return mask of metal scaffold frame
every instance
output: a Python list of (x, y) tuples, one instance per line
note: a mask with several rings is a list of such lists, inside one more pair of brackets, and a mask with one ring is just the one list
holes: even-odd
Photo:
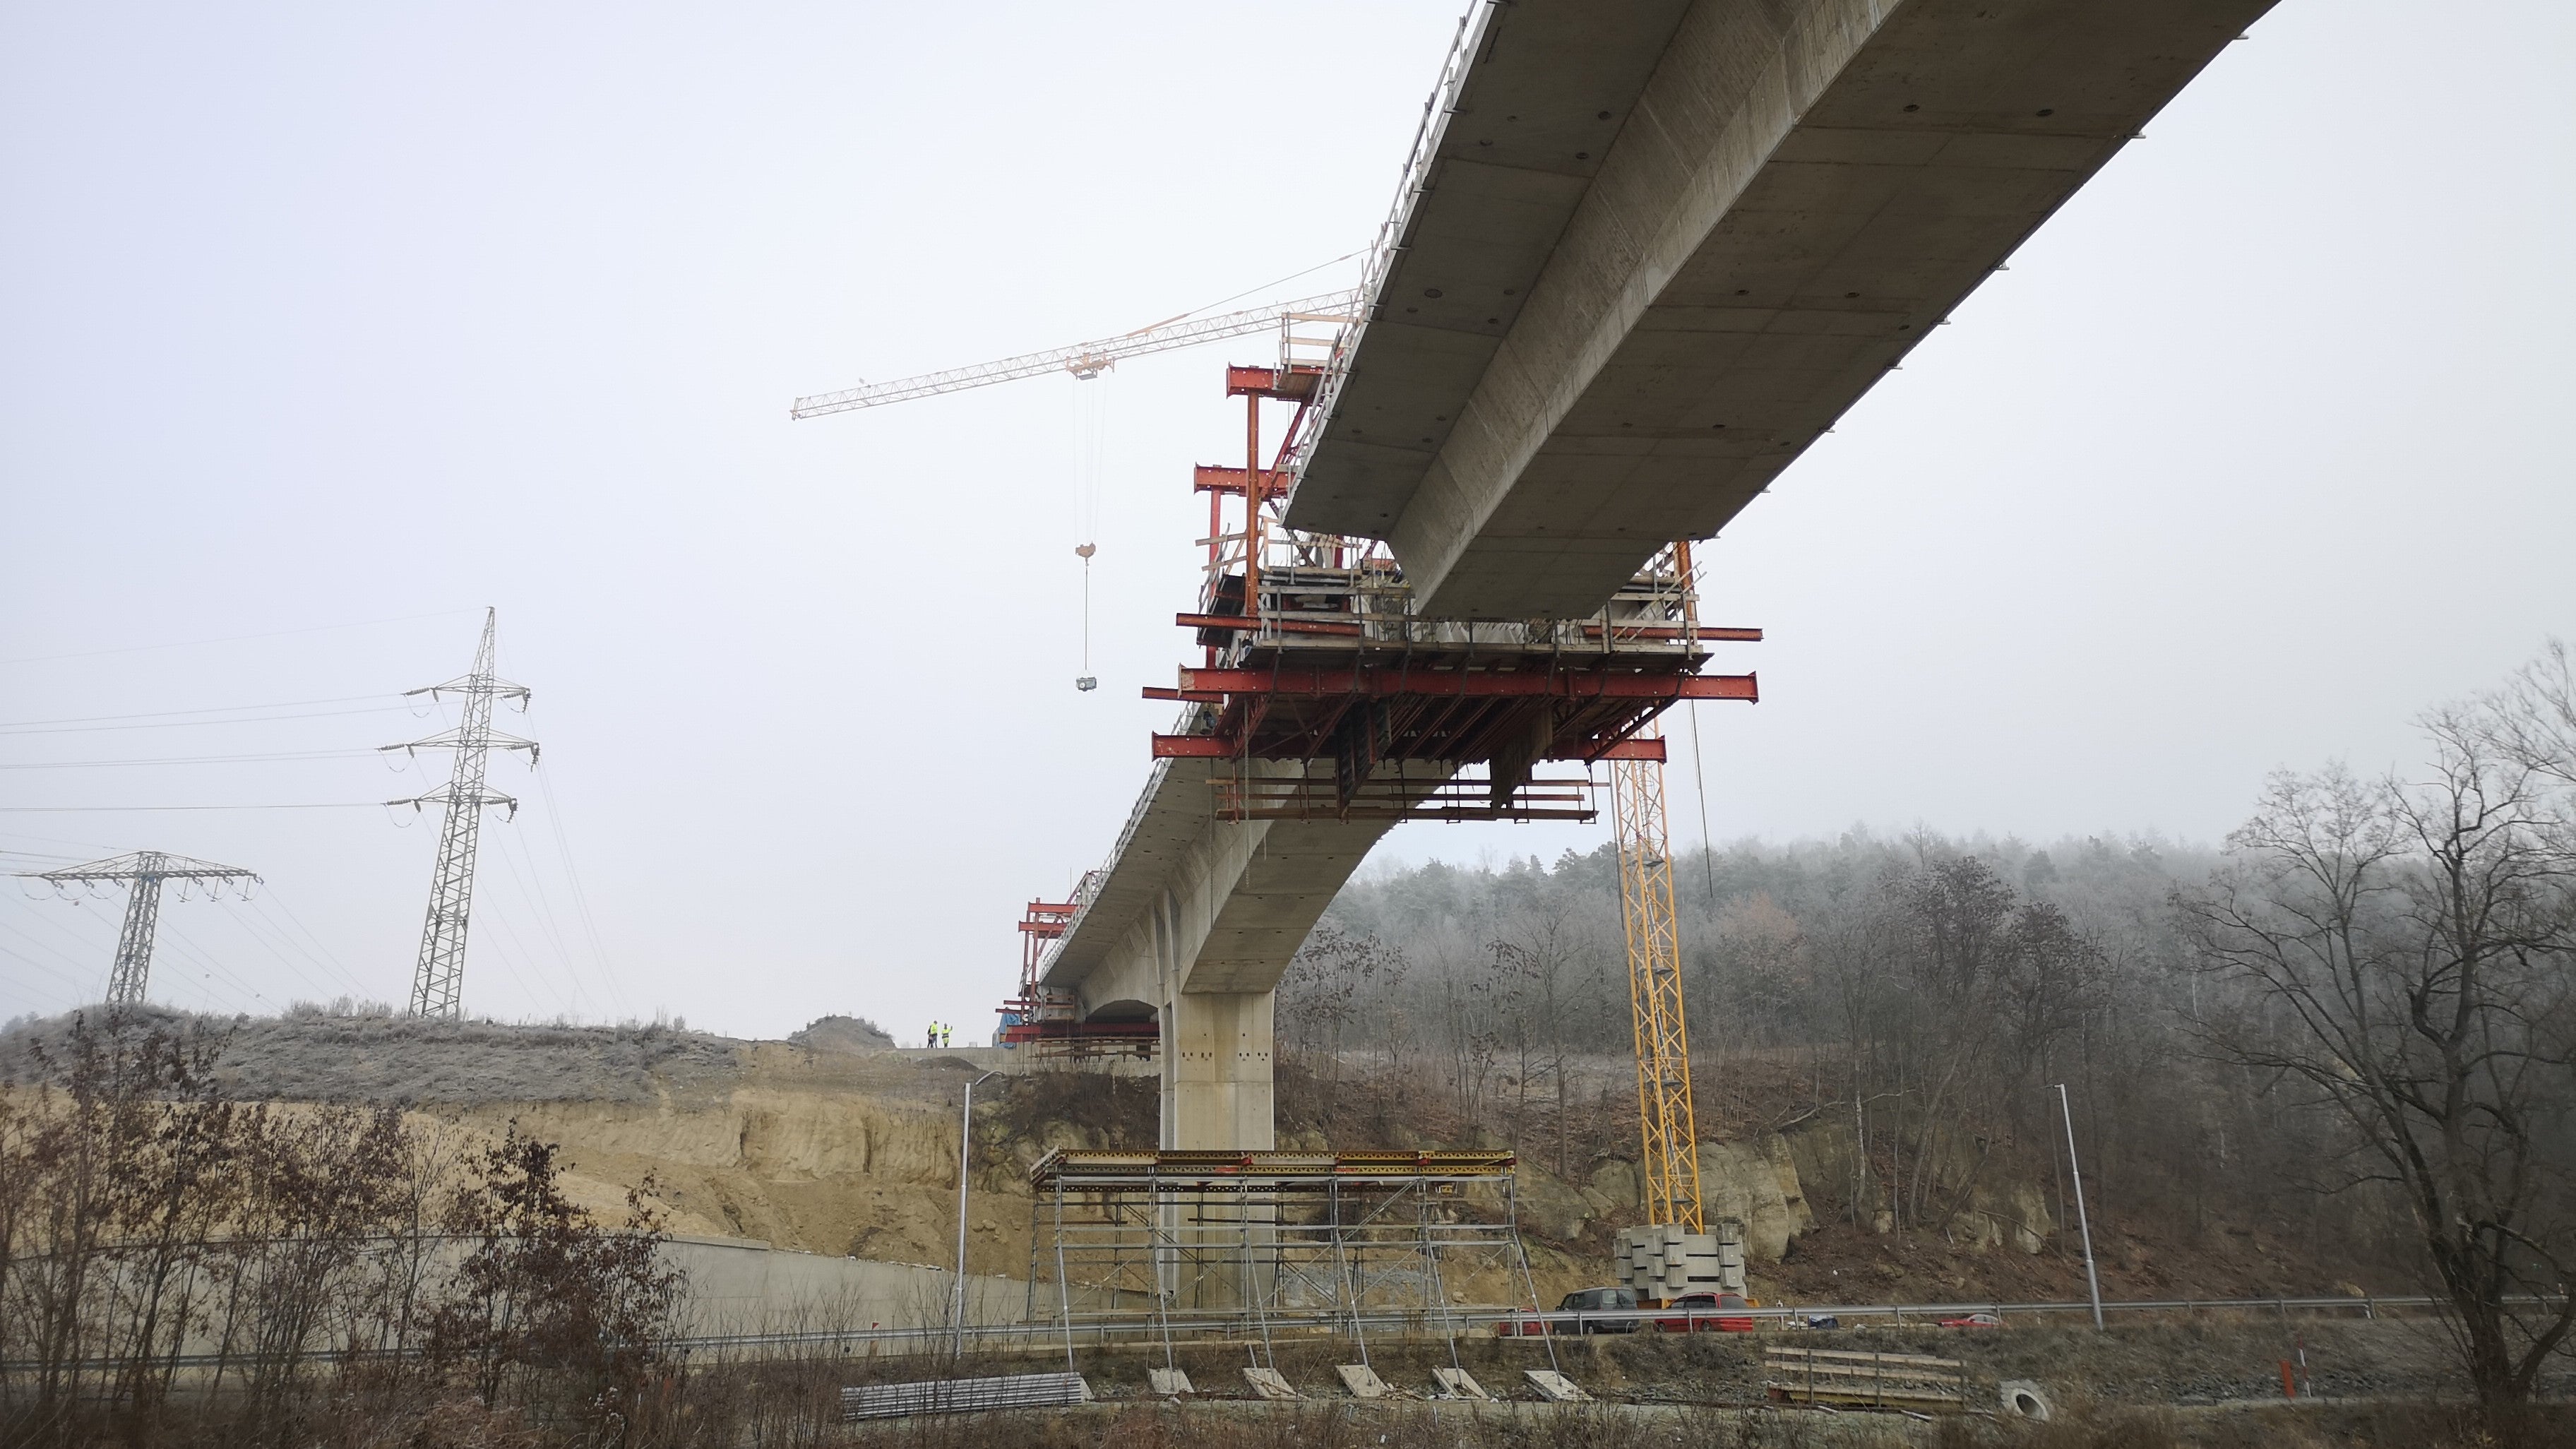
[(1470, 1314), (1490, 1315), (1505, 1306), (1453, 1301), (1455, 1284), (1506, 1282), (1518, 1298), (1536, 1293), (1518, 1230), (1513, 1154), (1506, 1152), (1055, 1151), (1033, 1168), (1029, 1319), (1041, 1321), (1040, 1269), (1053, 1267), (1055, 1319), (1071, 1362), (1077, 1338), (1145, 1327), (1169, 1346), (1176, 1335), (1241, 1340), (1256, 1367), (1273, 1367), (1273, 1335), (1293, 1331), (1347, 1334), (1365, 1364), (1368, 1329), (1457, 1338)]

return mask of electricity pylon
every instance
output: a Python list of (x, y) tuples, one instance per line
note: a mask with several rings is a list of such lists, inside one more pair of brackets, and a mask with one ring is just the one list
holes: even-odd
[(415, 1015), (453, 1018), (460, 1015), (461, 980), (482, 807), (499, 804), (515, 816), (516, 798), (486, 788), (488, 753), (492, 748), (528, 750), (532, 769), (538, 754), (537, 743), (492, 729), (494, 701), (516, 699), (523, 712), (531, 691), (495, 677), (496, 611), (489, 608), (472, 673), (444, 684), (408, 691), (407, 695), (456, 695), (463, 701), (462, 719), (457, 727), (415, 742), (383, 746), (383, 750), (447, 749), (455, 753), (450, 782), (421, 796), (386, 802), (420, 809), (433, 802), (444, 806), (443, 824), (410, 1005)]
[(181, 881), (183, 895), (191, 882), (205, 882), (210, 898), (228, 883), (240, 883), (246, 898), (249, 885), (259, 883), (261, 878), (247, 870), (154, 851), (141, 851), (80, 866), (28, 875), (52, 883), (61, 894), (75, 887), (90, 891), (111, 882), (129, 883), (128, 901), (105, 1002), (113, 1010), (143, 1004), (164, 881)]

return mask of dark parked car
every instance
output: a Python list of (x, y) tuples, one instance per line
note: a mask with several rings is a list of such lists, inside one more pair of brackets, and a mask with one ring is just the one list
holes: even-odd
[(1636, 1291), (1623, 1287), (1604, 1287), (1575, 1291), (1564, 1296), (1554, 1315), (1526, 1317), (1516, 1314), (1495, 1324), (1498, 1336), (1536, 1336), (1544, 1334), (1605, 1333), (1635, 1332), (1640, 1326), (1640, 1319), (1622, 1318), (1603, 1321), (1566, 1321), (1558, 1315), (1601, 1313), (1632, 1313), (1640, 1307)]

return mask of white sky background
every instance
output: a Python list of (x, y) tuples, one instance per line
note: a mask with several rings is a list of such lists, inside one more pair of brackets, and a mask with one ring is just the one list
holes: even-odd
[[(776, 1035), (828, 1011), (867, 1013), (907, 1037), (936, 1015), (980, 1036), (1017, 969), (1016, 912), (1105, 853), (1173, 708), (1136, 698), (1186, 654), (1200, 512), (1187, 467), (1240, 453), (1218, 365), (1264, 357), (1261, 339), (1128, 363), (1105, 384), (1093, 656), (1102, 689), (1078, 695), (1077, 383), (1059, 377), (791, 425), (789, 397), (1120, 332), (1354, 249), (1375, 231), (1459, 2), (1255, 5), (0, 7), (0, 802), (0, 868), (35, 869), (147, 846), (259, 869), (258, 903), (168, 902), (154, 995), (224, 1010), (407, 992), (436, 828), (373, 809), (146, 812), (28, 808), (378, 801), (435, 782), (357, 752), (441, 729), (390, 696), (462, 673), (490, 602), (551, 790), (496, 756), (492, 782), (528, 800), (515, 824), (488, 823), (466, 1001), (500, 1017), (676, 1013), (705, 1028)], [(1761, 670), (1763, 705), (1703, 708), (1714, 833), (1789, 839), (1847, 828), (2222, 834), (2273, 766), (2411, 761), (2417, 710), (2496, 680), (2550, 634), (2576, 635), (2576, 500), (2564, 444), (2576, 316), (2576, 11), (2553, 0), (2432, 5), (2290, 0), (2227, 54), (1715, 545), (1710, 620), (1772, 631), (1715, 666)], [(66, 903), (0, 887), (0, 1014), (57, 1010), (100, 993), (121, 902)], [(1380, 855), (1466, 859), (1597, 844), (1604, 828), (1407, 826)], [(253, 723), (107, 731), (29, 722), (291, 701)], [(289, 752), (321, 759), (64, 769), (21, 765)], [(1676, 824), (1697, 832), (1688, 764), (1675, 767)], [(1349, 264), (1273, 294), (1341, 284)]]

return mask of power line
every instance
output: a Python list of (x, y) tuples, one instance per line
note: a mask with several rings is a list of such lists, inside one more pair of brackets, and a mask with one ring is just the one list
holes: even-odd
[(290, 720), (410, 711), (409, 705), (393, 704), (360, 709), (316, 711), (258, 716), (235, 719), (176, 720), (159, 723), (106, 724), (101, 725), (0, 727), (0, 736), (70, 733), (93, 733), (270, 723)]
[(257, 804), (209, 804), (126, 806), (0, 806), (0, 813), (83, 813), (344, 809), (381, 809), (386, 802), (364, 801), (360, 802), (312, 802)]
[(273, 902), (276, 907), (311, 944), (338, 974), (349, 981), (356, 989), (356, 994), (364, 996), (368, 989), (360, 976), (345, 964), (320, 936), (309, 927), (273, 887), (264, 897), (254, 897), (250, 904), (264, 915), (268, 904)]
[(42, 656), (24, 656), (0, 660), (0, 665), (45, 662), (165, 649), (195, 647), (241, 642), (450, 617), (471, 610), (445, 610), (428, 614), (310, 627), (204, 640), (166, 642)]
[(369, 700), (400, 699), (398, 695), (374, 694), (275, 702), (235, 706), (209, 707), (84, 717), (65, 717), (26, 721), (0, 722), (0, 729), (170, 718), (183, 715), (237, 713), (276, 709), (300, 708), (311, 705), (351, 703)]
[(181, 766), (351, 758), (373, 756), (379, 752), (371, 749), (335, 749), (326, 750), (278, 752), (253, 754), (182, 757), (157, 757), (121, 760), (0, 763), (0, 770), (60, 769), (159, 766)]
[(253, 925), (246, 915), (229, 911), (236, 926), (253, 941), (260, 946), (303, 985), (313, 990), (318, 998), (327, 1000), (333, 993), (334, 988), (327, 987), (305, 972), (295, 961), (279, 948), (278, 942)]
[[(272, 1002), (259, 990), (237, 976), (203, 948), (174, 929), (172, 933), (173, 950), (187, 963), (192, 964), (198, 969), (200, 981), (211, 987), (219, 976), (229, 990), (246, 994), (250, 1000), (262, 1006), (275, 1007), (277, 1003)], [(236, 1011), (242, 1008), (241, 997), (237, 996), (232, 1000)]]
[[(298, 942), (260, 908), (258, 897), (247, 897), (244, 903), (251, 907), (250, 913), (229, 912), (237, 925), (278, 959), (290, 972), (325, 999), (339, 991), (350, 990), (353, 995), (364, 993), (345, 970), (328, 963)], [(331, 985), (308, 975), (288, 952), (301, 956), (326, 978), (333, 978)]]
[[(27, 993), (68, 1011), (80, 1004), (81, 984), (66, 975), (9, 948), (0, 947), (0, 953), (62, 982), (73, 990), (74, 994), (68, 997), (48, 991), (36, 991)], [(25, 977), (19, 976), (11, 984), (22, 991), (26, 991), (30, 984)]]
[(21, 839), (57, 844), (79, 846), (87, 854), (102, 852), (115, 853), (124, 847), (114, 844), (32, 834), (21, 832), (0, 832), (0, 838)]
[(550, 782), (551, 771), (537, 771), (537, 777), (547, 805), (547, 818), (569, 881), (576, 910), (590, 944), (594, 963), (616, 1009), (624, 1015), (626, 1007), (618, 977), (611, 964), (584, 886), (570, 850), (562, 812)]
[[(572, 986), (575, 1010), (588, 994), (564, 940), (559, 921), (545, 892), (533, 858), (524, 841), (505, 833), (503, 857), (515, 880), (537, 906), (537, 920)], [(599, 1002), (600, 1009), (605, 1010), (605, 1002)]]

